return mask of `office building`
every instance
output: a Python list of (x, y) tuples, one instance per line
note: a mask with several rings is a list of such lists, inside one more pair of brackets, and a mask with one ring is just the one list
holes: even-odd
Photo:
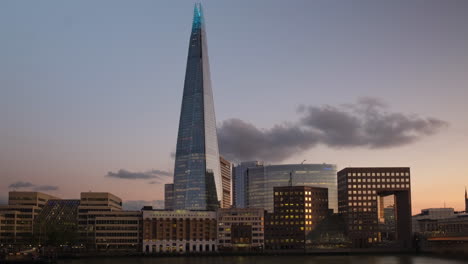
[(95, 227), (95, 218), (100, 215), (104, 212), (122, 211), (122, 199), (110, 193), (106, 192), (82, 192), (80, 195), (80, 204), (78, 208), (78, 225), (80, 241), (89, 248), (96, 248)]
[(231, 208), (227, 209), (217, 209), (218, 235), (218, 251), (262, 251), (264, 247), (264, 210), (261, 208)]
[(33, 237), (33, 232), (34, 220), (41, 212), (48, 200), (53, 199), (60, 199), (54, 196), (39, 192), (20, 192), (12, 191), (14, 192), (9, 192), (8, 205), (0, 205), (0, 212), (4, 217), (4, 224), (3, 228), (0, 232), (1, 243), (10, 244), (16, 244), (29, 243)]
[(172, 211), (160, 210), (154, 210), (151, 207), (143, 209), (143, 237), (142, 248), (143, 252), (148, 254), (167, 253), (209, 252), (217, 251), (216, 243), (217, 241), (217, 229), (216, 212), (212, 211), (199, 211), (177, 210)]
[(222, 157), (220, 157), (220, 163), (222, 182), (222, 188), (223, 192), (221, 204), (221, 208), (230, 208), (232, 205), (232, 183), (231, 185), (232, 179), (231, 181), (232, 175), (232, 167), (231, 163)]
[(248, 199), (248, 176), (247, 174), (248, 168), (252, 168), (260, 166), (263, 166), (263, 163), (258, 161), (249, 161), (247, 162), (243, 162), (233, 167), (233, 173), (232, 171), (233, 178), (232, 183), (233, 181), (233, 206), (237, 208), (246, 208), (248, 207), (247, 203)]
[(328, 192), (328, 188), (322, 188), (306, 186), (283, 186), (281, 187), (274, 187), (274, 212), (268, 215), (266, 222), (266, 248), (271, 250), (298, 249), (305, 249), (308, 234), (322, 221), (331, 213), (329, 209)]
[(174, 184), (165, 184), (164, 187), (165, 192), (164, 197), (165, 197), (164, 202), (164, 209), (167, 210), (173, 210), (174, 194)]
[(292, 175), (292, 186), (305, 186), (327, 188), (329, 195), (329, 208), (336, 212), (337, 208), (337, 193), (336, 166), (329, 164), (288, 164), (286, 165), (268, 165), (248, 168), (247, 172), (248, 186), (248, 196), (247, 207), (256, 208), (264, 208), (269, 212), (273, 212), (273, 187), (288, 186)]
[(347, 230), (347, 234), (351, 240), (354, 247), (370, 247), (378, 244), (385, 243), (396, 247), (407, 248), (411, 247), (412, 236), (411, 227), (411, 198), (410, 175), (410, 168), (403, 167), (401, 168), (346, 168), (338, 172), (338, 189), (339, 211), (345, 218)]
[(142, 211), (104, 211), (102, 212), (93, 212), (94, 220), (93, 228), (94, 230), (94, 243), (96, 251), (115, 251), (138, 252), (141, 250), (142, 233)]
[(455, 212), (453, 208), (430, 208), (421, 210), (421, 213), (416, 215), (412, 216), (412, 229), (413, 233), (422, 233), (438, 231), (439, 229), (437, 220), (456, 217)]
[(219, 208), (223, 195), (218, 144), (214, 106), (208, 58), (207, 41), (204, 17), (201, 4), (195, 4), (192, 31), (190, 37), (183, 96), (178, 133), (175, 159), (174, 178), (174, 209), (195, 210), (214, 210)]

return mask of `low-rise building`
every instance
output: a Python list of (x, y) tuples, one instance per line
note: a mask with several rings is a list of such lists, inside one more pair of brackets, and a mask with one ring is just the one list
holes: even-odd
[(142, 215), (141, 211), (113, 211), (109, 212), (93, 212), (94, 216), (95, 244), (97, 251), (122, 251), (135, 252), (140, 251), (141, 247), (142, 233)]
[(199, 211), (177, 210), (172, 211), (162, 210), (152, 210), (152, 208), (143, 208), (143, 237), (142, 250), (146, 253), (175, 253), (198, 252), (212, 252), (217, 251), (216, 243), (217, 239), (217, 229), (216, 212), (208, 211)]
[(83, 244), (88, 248), (96, 248), (95, 231), (95, 220), (96, 216), (102, 215), (102, 212), (107, 212), (122, 211), (122, 199), (110, 193), (106, 192), (82, 192), (80, 195), (80, 204), (78, 208), (78, 226), (80, 241)]
[(305, 249), (307, 237), (310, 232), (314, 230), (317, 225), (330, 214), (328, 196), (328, 189), (324, 188), (304, 186), (284, 186), (280, 187), (274, 187), (274, 212), (266, 217), (265, 245), (266, 249), (276, 250), (291, 249)]
[(33, 227), (35, 218), (39, 215), (48, 200), (53, 199), (60, 199), (54, 196), (39, 192), (18, 192), (14, 191), (9, 193), (8, 205), (0, 205), (0, 213), (4, 215), (4, 226), (0, 232), (0, 243), (9, 244), (22, 244), (31, 243), (33, 238)]
[(421, 210), (421, 213), (416, 215), (412, 216), (412, 229), (414, 233), (436, 232), (439, 230), (438, 226), (438, 222), (437, 220), (455, 217), (455, 212), (453, 208), (430, 208)]
[(264, 209), (250, 208), (232, 208), (228, 209), (218, 209), (217, 213), (218, 231), (218, 250), (223, 251), (261, 251), (264, 247)]

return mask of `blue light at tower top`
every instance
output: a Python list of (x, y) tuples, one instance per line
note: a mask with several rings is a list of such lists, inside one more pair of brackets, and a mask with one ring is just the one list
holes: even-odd
[(201, 3), (195, 3), (194, 10), (193, 24), (193, 28), (196, 29), (200, 28), (202, 23), (203, 23), (203, 15)]

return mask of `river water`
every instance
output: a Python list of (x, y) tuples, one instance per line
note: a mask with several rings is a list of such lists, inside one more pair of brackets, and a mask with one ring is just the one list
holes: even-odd
[(368, 255), (341, 256), (300, 256), (294, 255), (292, 256), (231, 256), (191, 257), (150, 257), (106, 258), (67, 259), (58, 261), (58, 264), (136, 264), (224, 264), (314, 264), (455, 264), (468, 263), (468, 261), (436, 258), (427, 256), (411, 256), (407, 255), (397, 256), (384, 256), (380, 255), (376, 256)]

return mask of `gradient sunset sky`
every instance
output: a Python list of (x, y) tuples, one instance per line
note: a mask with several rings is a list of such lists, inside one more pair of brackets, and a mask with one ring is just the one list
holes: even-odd
[[(448, 206), (462, 211), (464, 204), (464, 189), (468, 182), (468, 1), (422, 1), (337, 1), (284, 1), (272, 0), (210, 1), (203, 1), (206, 19), (211, 72), (217, 122), (225, 133), (229, 120), (235, 120), (260, 134), (273, 135), (276, 127), (304, 127), (309, 110), (326, 110), (358, 118), (362, 102), (374, 102), (382, 115), (403, 117), (403, 124), (418, 128), (409, 131), (412, 140), (405, 140), (392, 134), (395, 140), (384, 146), (362, 141), (374, 136), (386, 140), (388, 134), (359, 137), (359, 142), (334, 142), (335, 138), (327, 138), (308, 145), (299, 145), (286, 155), (273, 157), (265, 154), (268, 163), (299, 163), (305, 159), (310, 163), (335, 163), (339, 169), (350, 166), (411, 166), (413, 213), (425, 208)], [(58, 1), (0, 1), (0, 199), (5, 202), (8, 190), (39, 190), (65, 198), (78, 198), (81, 191), (109, 191), (132, 203), (163, 200), (163, 184), (171, 182), (174, 163), (172, 155), (175, 149), (189, 37), (193, 12), (193, 1)]]

